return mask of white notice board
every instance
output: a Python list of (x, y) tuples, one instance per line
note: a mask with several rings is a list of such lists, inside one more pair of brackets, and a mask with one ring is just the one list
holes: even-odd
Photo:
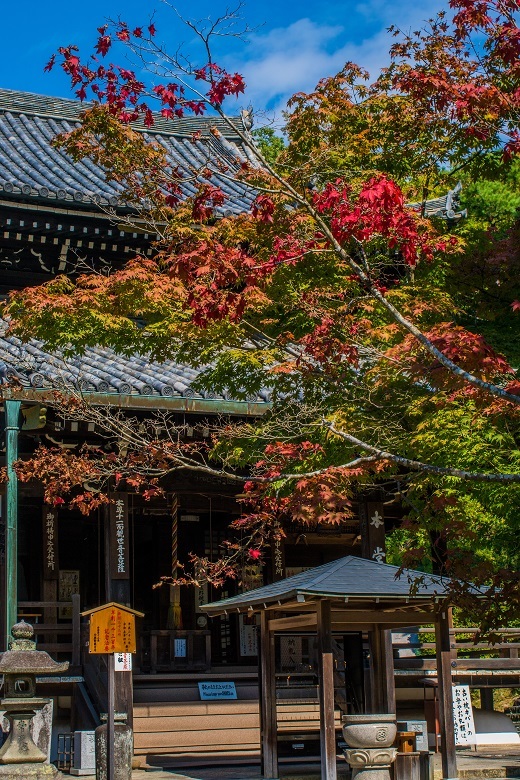
[(465, 685), (453, 686), (453, 705), (455, 745), (468, 745), (476, 743), (476, 734), (469, 686)]

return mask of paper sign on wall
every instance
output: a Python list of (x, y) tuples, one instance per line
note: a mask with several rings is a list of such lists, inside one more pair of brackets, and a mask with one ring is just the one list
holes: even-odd
[(121, 672), (132, 671), (132, 654), (120, 652), (114, 654), (114, 670)]
[(176, 638), (174, 641), (174, 654), (176, 658), (186, 658), (187, 654), (187, 640), (183, 638)]

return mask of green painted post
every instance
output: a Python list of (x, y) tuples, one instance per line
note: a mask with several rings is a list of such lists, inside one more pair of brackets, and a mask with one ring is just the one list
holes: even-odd
[(10, 642), (10, 629), (17, 621), (18, 606), (17, 599), (17, 572), (18, 552), (17, 548), (18, 534), (18, 481), (13, 466), (18, 456), (18, 443), (19, 417), (21, 402), (13, 400), (4, 400), (6, 427), (6, 465), (7, 469), (6, 510), (6, 611), (6, 650)]

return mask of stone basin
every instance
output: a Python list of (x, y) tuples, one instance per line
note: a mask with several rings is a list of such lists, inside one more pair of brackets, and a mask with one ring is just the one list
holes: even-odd
[(342, 716), (342, 729), (344, 739), (348, 746), (354, 748), (384, 748), (389, 747), (394, 743), (397, 731), (396, 716), (393, 714), (350, 714)]

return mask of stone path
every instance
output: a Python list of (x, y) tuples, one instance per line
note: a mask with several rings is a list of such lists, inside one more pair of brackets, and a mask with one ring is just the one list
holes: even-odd
[[(501, 747), (481, 749), (477, 751), (468, 750), (458, 751), (457, 760), (460, 780), (482, 780), (486, 778), (520, 778), (520, 749), (504, 746)], [(236, 765), (232, 766), (193, 767), (185, 769), (161, 767), (133, 770), (131, 780), (261, 780), (260, 768), (258, 764), (240, 766)], [(280, 765), (280, 780), (320, 780), (319, 764), (282, 765)], [(434, 755), (434, 780), (439, 780), (442, 776), (440, 755)], [(338, 761), (338, 780), (346, 780), (347, 776), (346, 766)], [(84, 780), (95, 780), (95, 776), (86, 776)]]

